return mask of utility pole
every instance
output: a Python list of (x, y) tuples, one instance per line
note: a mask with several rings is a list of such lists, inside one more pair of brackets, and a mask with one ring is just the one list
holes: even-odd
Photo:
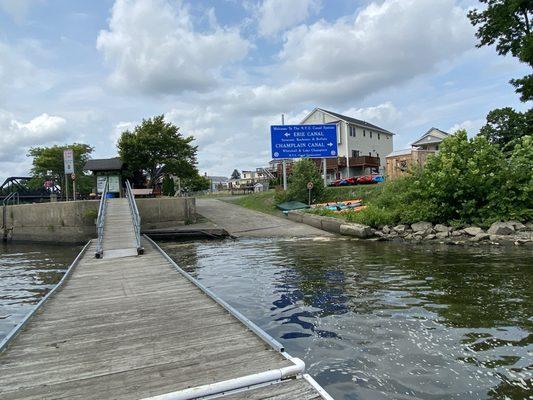
[[(287, 189), (287, 182), (286, 163), (286, 159), (284, 159), (282, 160), (283, 178), (283, 188), (285, 192)], [(282, 125), (285, 125), (285, 121), (284, 114), (282, 114), (281, 117), (281, 121)]]
[(327, 159), (325, 158), (323, 158), (323, 176), (324, 186), (327, 186)]

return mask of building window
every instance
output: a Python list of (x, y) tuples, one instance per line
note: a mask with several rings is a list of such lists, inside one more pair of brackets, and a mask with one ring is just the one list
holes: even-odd
[(349, 129), (349, 133), (351, 137), (356, 137), (356, 130), (355, 126), (351, 126), (350, 124)]
[(363, 130), (363, 136), (366, 137), (366, 130)]
[(371, 156), (371, 152), (369, 150), (369, 156)]
[(377, 137), (379, 141), (380, 139), (380, 133), (376, 134), (379, 136)]
[(358, 150), (352, 150), (352, 157), (359, 157), (360, 155), (360, 151)]
[(372, 138), (372, 131), (370, 131), (370, 138)]

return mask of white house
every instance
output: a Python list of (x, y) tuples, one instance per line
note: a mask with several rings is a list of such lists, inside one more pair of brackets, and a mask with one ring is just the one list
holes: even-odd
[(328, 160), (327, 164), (328, 180), (350, 177), (375, 172), (383, 173), (386, 165), (385, 156), (393, 151), (393, 133), (380, 127), (367, 122), (320, 108), (316, 108), (302, 120), (300, 124), (337, 124), (337, 130), (338, 158)]

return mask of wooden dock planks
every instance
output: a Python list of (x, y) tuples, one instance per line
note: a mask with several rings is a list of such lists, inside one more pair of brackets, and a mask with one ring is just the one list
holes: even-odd
[[(145, 254), (137, 257), (137, 243), (128, 199), (108, 199), (103, 236), (103, 258), (94, 258), (95, 244), (89, 245), (63, 286), (49, 297), (0, 356), (0, 398), (4, 400), (19, 399), (139, 399), (206, 385), (291, 366), (292, 362), (258, 336), (263, 332), (250, 330), (244, 317), (235, 318), (236, 311), (220, 304), (192, 281), (152, 242), (144, 239)], [(292, 379), (223, 396), (234, 399), (317, 399), (322, 397), (307, 379)]]
[[(0, 357), (0, 398), (4, 400), (21, 399), (138, 399), (235, 378), (291, 365), (289, 361), (263, 341), (221, 306), (202, 292), (199, 288), (175, 270), (162, 254), (149, 243), (144, 242), (145, 254), (141, 256), (109, 259), (93, 258), (94, 246), (89, 247), (65, 285), (47, 301), (5, 352)], [(299, 379), (256, 389), (249, 396), (236, 394), (231, 399), (316, 399), (321, 398), (305, 380)]]

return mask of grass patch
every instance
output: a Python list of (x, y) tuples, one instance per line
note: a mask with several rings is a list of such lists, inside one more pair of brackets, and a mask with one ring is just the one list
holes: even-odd
[(268, 191), (232, 198), (225, 198), (221, 200), (234, 204), (256, 211), (278, 216), (282, 216), (283, 214), (280, 210), (276, 208), (274, 201), (275, 190), (268, 190)]
[[(256, 211), (278, 216), (283, 216), (283, 213), (276, 207), (274, 190), (269, 190), (264, 192), (230, 198), (224, 198), (220, 200)], [(381, 184), (373, 185), (342, 187), (329, 187), (325, 189), (322, 202), (334, 202), (346, 200), (350, 200), (359, 198), (365, 201), (369, 200), (377, 196), (381, 191)], [(313, 213), (341, 218), (346, 218), (346, 214), (337, 214), (327, 210), (321, 209), (315, 209)]]
[(381, 193), (383, 185), (381, 184), (375, 184), (373, 185), (347, 186), (343, 187), (329, 187), (325, 189), (324, 198), (323, 202), (335, 202), (347, 200), (360, 199), (364, 202), (373, 199)]

